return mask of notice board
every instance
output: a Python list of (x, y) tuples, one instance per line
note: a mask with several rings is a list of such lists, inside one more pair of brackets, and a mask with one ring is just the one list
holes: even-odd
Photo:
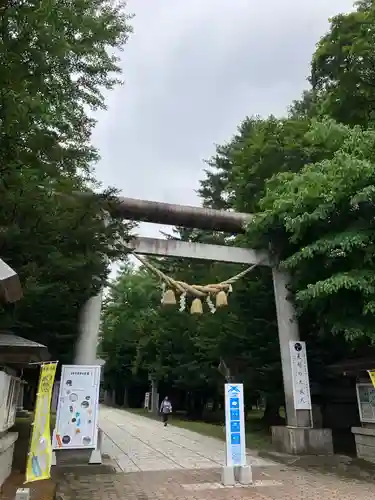
[(101, 367), (97, 365), (92, 366), (86, 365), (63, 365), (62, 370), (56, 419), (56, 424), (53, 436), (53, 450), (68, 449), (95, 449), (97, 444), (98, 428), (100, 373)]
[(370, 423), (375, 423), (375, 389), (372, 384), (368, 383), (358, 383), (356, 385), (358, 406), (360, 418), (361, 422)]

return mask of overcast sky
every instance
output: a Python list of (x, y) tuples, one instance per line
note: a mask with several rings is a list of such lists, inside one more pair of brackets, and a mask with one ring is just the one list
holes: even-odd
[[(124, 196), (182, 204), (199, 205), (199, 200), (195, 192), (203, 175), (204, 161), (214, 152), (214, 145), (230, 139), (240, 121), (247, 115), (282, 115), (293, 99), (297, 99), (306, 87), (310, 61), (316, 42), (328, 29), (330, 16), (350, 10), (353, 0), (128, 0), (128, 10), (136, 15), (132, 22), (135, 31), (121, 55), (121, 63), (125, 85), (108, 94), (108, 110), (98, 116), (99, 120), (94, 136), (94, 142), (101, 152), (102, 159), (97, 167), (97, 177), (106, 185), (117, 186)], [(136, 232), (145, 236), (160, 236), (158, 226), (145, 224)]]

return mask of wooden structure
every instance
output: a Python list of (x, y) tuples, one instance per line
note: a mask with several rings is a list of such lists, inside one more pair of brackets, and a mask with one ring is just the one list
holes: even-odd
[(23, 393), (24, 385), (22, 380), (22, 369), (34, 362), (38, 363), (47, 360), (49, 356), (47, 348), (40, 344), (28, 340), (12, 334), (8, 332), (4, 332), (0, 334), (0, 487), (9, 475), (11, 471), (15, 443), (18, 437), (17, 432), (11, 432), (11, 428), (14, 426), (16, 417), (17, 410), (23, 398)]
[[(46, 347), (42, 345), (12, 334), (11, 332), (0, 332), (0, 489), (11, 471), (15, 443), (18, 437), (17, 433), (10, 431), (15, 422), (17, 409), (22, 399), (24, 385), (21, 380), (23, 368), (33, 362), (40, 362), (48, 359), (49, 355)], [(22, 287), (17, 273), (7, 263), (0, 259), (0, 302), (5, 304), (14, 303), (22, 298)]]
[(375, 370), (375, 352), (374, 355), (368, 347), (365, 352), (355, 358), (343, 360), (328, 367), (331, 372), (336, 374), (342, 380), (346, 381), (346, 390), (341, 397), (346, 403), (346, 408), (340, 408), (338, 420), (341, 424), (346, 423), (346, 427), (350, 426), (351, 433), (354, 438), (353, 443), (357, 457), (366, 460), (375, 464), (375, 389), (369, 377), (368, 370)]
[(19, 300), (22, 296), (22, 287), (18, 276), (16, 272), (7, 264), (0, 258), (0, 301), (7, 303), (13, 303)]

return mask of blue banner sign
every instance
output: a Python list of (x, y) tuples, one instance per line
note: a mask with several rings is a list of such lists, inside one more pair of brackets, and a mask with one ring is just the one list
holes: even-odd
[(246, 451), (245, 428), (244, 409), (243, 384), (225, 384), (225, 414), (226, 436), (226, 466), (241, 466), (246, 465)]

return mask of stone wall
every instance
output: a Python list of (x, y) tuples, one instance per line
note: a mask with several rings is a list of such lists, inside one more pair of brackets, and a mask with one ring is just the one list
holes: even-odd
[(371, 428), (357, 427), (353, 427), (352, 431), (355, 437), (356, 446), (357, 452), (357, 457), (375, 463), (375, 429)]

